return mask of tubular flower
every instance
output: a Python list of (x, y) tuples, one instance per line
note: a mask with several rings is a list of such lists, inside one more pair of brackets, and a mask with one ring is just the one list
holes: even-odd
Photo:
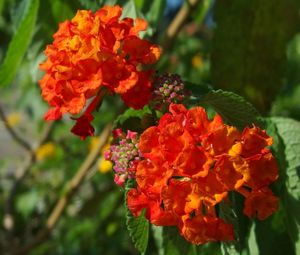
[(140, 157), (135, 163), (134, 173), (136, 180), (136, 188), (131, 189), (127, 195), (127, 204), (133, 215), (138, 216), (145, 208), (147, 217), (151, 223), (163, 226), (177, 226), (181, 235), (188, 241), (195, 244), (201, 244), (211, 241), (225, 241), (234, 239), (233, 226), (217, 216), (217, 206), (220, 202), (229, 200), (227, 195), (229, 191), (235, 191), (245, 196), (244, 212), (247, 216), (265, 219), (278, 209), (278, 200), (267, 186), (278, 178), (278, 169), (274, 158), (267, 146), (272, 145), (272, 139), (262, 130), (255, 126), (245, 128), (242, 133), (234, 127), (224, 124), (221, 117), (217, 114), (211, 121), (202, 107), (196, 107), (189, 110), (180, 104), (170, 104), (169, 112), (162, 116), (157, 126), (150, 127), (141, 134), (138, 145)]
[(260, 190), (252, 190), (252, 192), (246, 197), (245, 202), (244, 213), (249, 217), (256, 217), (261, 220), (265, 219), (275, 212), (278, 208), (279, 207), (278, 198), (273, 195), (272, 191), (268, 188), (264, 188)]
[(77, 123), (72, 132), (84, 138), (93, 134), (94, 130), (90, 124), (93, 118), (90, 114), (99, 107), (106, 90), (111, 94), (118, 93), (127, 105), (134, 108), (140, 108), (147, 104), (151, 96), (153, 70), (146, 70), (146, 65), (154, 64), (160, 58), (160, 50), (158, 46), (139, 38), (138, 33), (147, 28), (147, 22), (141, 19), (121, 18), (123, 8), (117, 6), (105, 6), (94, 13), (86, 10), (79, 10), (74, 18), (61, 23), (58, 30), (53, 36), (54, 40), (52, 44), (47, 46), (45, 53), (47, 60), (39, 66), (46, 73), (39, 82), (44, 100), (48, 102), (51, 107), (45, 116), (45, 120), (56, 120), (61, 118), (64, 113), (80, 114), (91, 99), (91, 103), (83, 117), (76, 118)]
[(202, 216), (198, 215), (192, 218), (191, 219), (188, 215), (184, 215), (182, 219), (180, 230), (181, 235), (188, 241), (193, 243), (197, 245), (203, 244), (209, 241), (220, 241), (218, 240), (228, 241), (232, 240), (234, 237), (233, 229), (231, 225), (225, 223), (222, 219), (215, 217), (206, 216)]

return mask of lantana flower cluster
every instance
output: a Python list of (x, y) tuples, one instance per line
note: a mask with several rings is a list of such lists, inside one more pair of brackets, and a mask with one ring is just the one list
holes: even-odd
[(105, 156), (106, 160), (112, 160), (116, 185), (123, 186), (128, 179), (135, 179), (136, 186), (127, 192), (127, 205), (133, 216), (138, 216), (145, 211), (146, 218), (152, 223), (159, 226), (177, 226), (180, 234), (188, 241), (197, 245), (212, 241), (226, 241), (234, 239), (234, 227), (220, 217), (218, 208), (221, 203), (229, 203), (229, 192), (236, 192), (245, 197), (243, 212), (249, 217), (256, 217), (261, 220), (265, 219), (278, 209), (278, 199), (268, 186), (278, 178), (278, 167), (269, 148), (273, 142), (272, 138), (263, 130), (254, 125), (241, 131), (231, 125), (226, 125), (218, 114), (210, 121), (204, 108), (198, 107), (188, 109), (182, 104), (188, 95), (184, 87), (184, 83), (178, 75), (164, 74), (155, 78), (151, 65), (156, 63), (160, 56), (160, 50), (158, 46), (140, 38), (138, 33), (146, 29), (147, 23), (141, 19), (121, 18), (122, 8), (117, 5), (103, 7), (94, 13), (84, 10), (78, 11), (74, 18), (61, 23), (58, 30), (54, 35), (54, 42), (45, 49), (47, 60), (39, 66), (46, 72), (40, 82), (43, 97), (51, 107), (45, 116), (45, 120), (56, 120), (61, 118), (63, 114), (68, 113), (75, 115), (83, 113), (80, 117), (72, 117), (77, 122), (71, 131), (82, 138), (94, 134), (94, 129), (91, 123), (94, 119), (93, 112), (99, 108), (105, 94), (119, 94), (127, 106), (138, 109), (148, 104), (156, 117), (159, 110), (161, 114), (170, 109), (168, 113), (162, 115), (157, 125), (149, 127), (140, 135), (129, 130), (125, 133), (119, 129), (114, 132), (115, 142)]
[(278, 200), (268, 186), (278, 178), (278, 170), (274, 157), (267, 147), (273, 144), (272, 138), (263, 130), (255, 126), (245, 128), (241, 133), (237, 128), (224, 124), (220, 116), (216, 115), (213, 120), (209, 120), (205, 110), (199, 106), (188, 110), (181, 104), (170, 104), (169, 113), (164, 114), (159, 121), (158, 125), (150, 127), (143, 132), (139, 140), (138, 147), (143, 157), (136, 165), (135, 173), (136, 187), (129, 190), (127, 194), (127, 201), (128, 207), (134, 216), (140, 215), (142, 211), (146, 210), (146, 217), (151, 223), (161, 226), (177, 226), (181, 235), (188, 241), (194, 244), (201, 244), (211, 241), (224, 241), (234, 239), (234, 227), (219, 217), (216, 207), (221, 201), (228, 202), (228, 192), (237, 192), (245, 197), (243, 213), (250, 217), (256, 217), (261, 220), (271, 215), (278, 207)]
[(72, 20), (61, 23), (58, 30), (54, 35), (54, 42), (46, 48), (45, 53), (47, 60), (39, 67), (46, 72), (40, 82), (43, 97), (51, 107), (45, 116), (45, 120), (56, 120), (61, 118), (64, 113), (77, 114), (81, 113), (87, 103), (91, 101), (82, 116), (74, 119), (78, 122), (71, 131), (83, 138), (89, 135), (93, 135), (94, 129), (90, 124), (94, 117), (92, 113), (100, 104), (105, 93), (120, 94), (125, 103), (129, 106), (138, 109), (148, 103), (152, 92), (152, 78), (154, 71), (146, 66), (156, 63), (160, 56), (160, 50), (158, 46), (138, 37), (139, 32), (147, 28), (147, 23), (142, 19), (121, 18), (123, 8), (117, 6), (105, 6), (94, 13), (87, 10), (79, 10)]

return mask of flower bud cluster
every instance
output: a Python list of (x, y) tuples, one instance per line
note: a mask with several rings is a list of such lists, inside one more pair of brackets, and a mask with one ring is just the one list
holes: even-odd
[(166, 73), (157, 77), (154, 83), (153, 102), (155, 106), (155, 108), (160, 109), (165, 105), (167, 106), (171, 104), (172, 103), (179, 103), (183, 102), (187, 95), (184, 84), (180, 76), (176, 74), (172, 74)]
[(110, 147), (110, 150), (105, 153), (105, 160), (110, 160), (114, 163), (113, 169), (115, 173), (114, 181), (118, 185), (122, 187), (127, 178), (134, 178), (134, 175), (137, 162), (141, 160), (141, 155), (138, 148), (138, 141), (136, 132), (128, 131), (125, 135), (120, 129), (116, 129), (114, 133), (115, 133), (115, 139), (119, 141)]

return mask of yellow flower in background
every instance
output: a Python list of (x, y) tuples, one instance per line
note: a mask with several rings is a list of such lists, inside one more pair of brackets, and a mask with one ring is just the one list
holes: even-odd
[(36, 157), (38, 161), (41, 161), (47, 158), (50, 158), (54, 156), (56, 150), (56, 146), (53, 142), (49, 142), (42, 145), (37, 149), (36, 153)]
[[(109, 150), (110, 146), (110, 143), (107, 143), (103, 148), (101, 151), (101, 157), (98, 162), (98, 168), (99, 172), (103, 173), (107, 173), (107, 172), (111, 171), (112, 167), (112, 162), (110, 160), (106, 160), (104, 156), (104, 153)], [(110, 138), (109, 140), (111, 140)]]
[(8, 115), (7, 116), (7, 122), (10, 127), (14, 127), (18, 125), (19, 123), (20, 125), (21, 119), (21, 114), (18, 112), (14, 112)]
[(95, 149), (99, 140), (99, 137), (91, 137), (89, 145), (89, 151), (91, 151)]
[(195, 54), (197, 55), (194, 55), (191, 62), (192, 62), (192, 66), (196, 68), (201, 68), (203, 65), (203, 59), (200, 54)]
[(108, 160), (107, 160), (102, 156), (98, 162), (98, 168), (99, 172), (103, 173), (107, 173), (107, 172), (111, 171), (112, 167), (112, 162)]

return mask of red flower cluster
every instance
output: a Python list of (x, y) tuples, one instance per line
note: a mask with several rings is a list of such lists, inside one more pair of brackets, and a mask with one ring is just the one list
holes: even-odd
[(160, 58), (160, 50), (158, 46), (138, 37), (138, 33), (148, 27), (145, 20), (126, 18), (120, 20), (123, 9), (119, 6), (105, 6), (94, 13), (84, 10), (80, 10), (71, 21), (68, 20), (60, 24), (59, 29), (54, 35), (54, 42), (46, 48), (45, 55), (49, 58), (39, 67), (47, 72), (40, 81), (42, 95), (52, 108), (45, 115), (45, 120), (53, 120), (60, 119), (64, 113), (77, 114), (81, 112), (90, 98), (95, 98), (82, 117), (78, 118), (76, 126), (72, 129), (74, 133), (83, 137), (93, 134), (93, 127), (89, 124), (93, 119), (92, 113), (101, 102), (104, 94), (103, 87), (112, 93), (120, 94), (125, 103), (129, 106), (135, 108), (140, 108), (147, 104), (151, 96), (152, 79), (153, 71), (143, 69), (147, 65), (155, 63)]
[(130, 189), (127, 196), (127, 203), (130, 210), (135, 216), (139, 215), (143, 209), (146, 209), (146, 216), (154, 225), (169, 226), (176, 225), (184, 239), (195, 244), (202, 244), (209, 241), (232, 240), (234, 236), (233, 226), (224, 222), (217, 214), (215, 206), (222, 201), (226, 200), (229, 191), (237, 191), (246, 197), (245, 201), (244, 212), (249, 217), (255, 216), (259, 219), (264, 219), (273, 213), (278, 208), (278, 200), (267, 186), (278, 178), (277, 165), (273, 156), (267, 146), (271, 145), (273, 141), (265, 132), (257, 127), (245, 128), (242, 133), (234, 127), (225, 125), (219, 115), (215, 116), (213, 120), (209, 120), (204, 109), (199, 106), (188, 110), (181, 104), (171, 104), (169, 108), (170, 113), (164, 114), (160, 120), (158, 126), (153, 126), (144, 131), (140, 138), (139, 148), (144, 158), (137, 164), (136, 173), (137, 188)]

